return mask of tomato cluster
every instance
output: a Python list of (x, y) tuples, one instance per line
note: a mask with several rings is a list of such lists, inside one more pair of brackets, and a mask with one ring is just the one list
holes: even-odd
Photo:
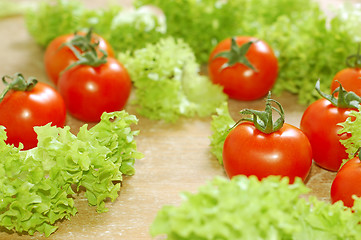
[(3, 82), (7, 84), (7, 88), (0, 98), (0, 125), (5, 126), (7, 133), (7, 143), (18, 146), (21, 142), (26, 150), (37, 146), (37, 136), (34, 130), (34, 126), (40, 126), (48, 123), (60, 127), (64, 126), (67, 112), (79, 120), (90, 122), (98, 122), (103, 112), (111, 112), (123, 109), (126, 104), (131, 92), (131, 80), (126, 68), (114, 58), (113, 49), (105, 39), (89, 30), (90, 31), (63, 35), (56, 38), (49, 44), (44, 54), (44, 61), (46, 73), (56, 88), (44, 83), (31, 80), (27, 82), (21, 74), (17, 74), (9, 84), (6, 80), (11, 77), (4, 76)]
[[(359, 49), (358, 53), (347, 58), (348, 67), (338, 72), (335, 76), (330, 87), (331, 94), (325, 94), (320, 89), (320, 84), (318, 80), (315, 88), (322, 98), (309, 105), (303, 114), (299, 129), (284, 122), (282, 105), (268, 97), (266, 101), (266, 108), (264, 112), (246, 109), (240, 113), (254, 116), (250, 118), (242, 118), (228, 133), (223, 146), (223, 162), (225, 171), (230, 178), (240, 174), (249, 176), (254, 175), (261, 179), (270, 175), (288, 176), (292, 183), (297, 176), (305, 180), (311, 168), (312, 160), (319, 166), (329, 171), (338, 172), (331, 187), (331, 198), (333, 202), (342, 200), (346, 206), (353, 206), (352, 194), (361, 197), (361, 187), (355, 184), (361, 180), (361, 164), (358, 157), (350, 160), (340, 168), (343, 161), (348, 158), (345, 147), (341, 144), (340, 140), (347, 139), (351, 134), (339, 134), (340, 127), (339, 123), (344, 122), (350, 115), (351, 111), (357, 111), (361, 100), (361, 59)], [(247, 101), (257, 99), (265, 95), (270, 91), (276, 80), (278, 71), (277, 60), (270, 46), (263, 41), (252, 37), (239, 36), (221, 41), (210, 54), (208, 68), (210, 78), (213, 82), (222, 86), (225, 93), (231, 98)], [(277, 109), (271, 106), (271, 102), (276, 103), (280, 107), (277, 111), (281, 116), (274, 124), (272, 120), (272, 111)], [(349, 64), (351, 59), (355, 60), (353, 65)]]

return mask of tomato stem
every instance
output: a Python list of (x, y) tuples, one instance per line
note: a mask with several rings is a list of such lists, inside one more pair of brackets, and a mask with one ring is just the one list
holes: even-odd
[[(349, 108), (358, 109), (359, 104), (361, 103), (361, 99), (358, 95), (351, 91), (347, 91), (342, 87), (341, 83), (337, 81), (339, 83), (339, 87), (334, 90), (331, 95), (325, 93), (320, 90), (320, 81), (319, 79), (316, 83), (315, 88), (316, 90), (321, 96), (329, 101), (335, 106), (339, 108)], [(335, 94), (338, 93), (338, 97), (336, 99)]]
[(246, 55), (248, 51), (251, 46), (255, 41), (250, 41), (244, 44), (239, 47), (237, 44), (236, 39), (234, 36), (232, 39), (231, 37), (231, 46), (229, 51), (222, 51), (215, 55), (214, 58), (222, 57), (228, 59), (228, 61), (221, 66), (220, 71), (228, 67), (230, 67), (238, 63), (242, 64), (253, 70), (257, 72), (258, 71), (249, 61), (246, 56)]
[[(350, 68), (361, 68), (361, 59), (360, 48), (360, 44), (359, 42), (356, 54), (353, 54), (347, 57), (346, 60), (346, 65)], [(354, 60), (353, 64), (350, 63), (350, 59), (351, 61), (353, 58)]]
[[(6, 87), (0, 96), (0, 102), (3, 100), (8, 91), (12, 90), (19, 91), (30, 91), (34, 88), (38, 81), (38, 80), (33, 77), (30, 77), (27, 81), (21, 73), (15, 73), (14, 76), (10, 76), (6, 75), (2, 77), (2, 81), (6, 86)], [(10, 83), (6, 80), (9, 79), (12, 81)]]
[[(87, 65), (97, 67), (107, 62), (108, 54), (104, 50), (99, 48), (99, 41), (92, 43), (92, 29), (90, 29), (85, 36), (81, 35), (75, 34), (75, 37), (70, 41), (63, 44), (66, 46), (74, 53), (78, 60), (68, 66), (64, 71), (69, 69), (78, 65)], [(103, 54), (102, 57), (99, 57), (97, 51), (99, 51)]]
[[(258, 130), (264, 133), (269, 134), (277, 131), (282, 128), (283, 125), (285, 121), (284, 112), (282, 105), (277, 101), (273, 99), (271, 99), (271, 93), (270, 91), (266, 99), (266, 106), (264, 111), (260, 111), (251, 109), (245, 109), (241, 111), (240, 112), (241, 115), (252, 115), (252, 117), (247, 118), (243, 118), (236, 122), (236, 124), (231, 128), (233, 128), (243, 121), (249, 121), (253, 123)], [(280, 116), (274, 123), (273, 121), (273, 110), (277, 112)], [(277, 105), (278, 109), (272, 105), (273, 102)]]

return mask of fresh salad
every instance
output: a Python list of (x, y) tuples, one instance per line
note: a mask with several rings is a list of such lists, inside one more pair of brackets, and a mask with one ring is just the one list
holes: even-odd
[(181, 194), (182, 200), (178, 206), (166, 205), (160, 210), (151, 226), (150, 231), (152, 236), (167, 236), (163, 239), (177, 240), (200, 239), (198, 240), (233, 239), (251, 240), (258, 239), (296, 240), (343, 239), (360, 239), (361, 224), (359, 224), (360, 218), (360, 200), (356, 201), (353, 209), (347, 208), (340, 202), (333, 204), (318, 200), (314, 197), (305, 198), (305, 194), (310, 191), (303, 183), (301, 179), (296, 180), (293, 184), (289, 184), (288, 179), (271, 176), (260, 181), (254, 176), (249, 178), (240, 175), (229, 180), (221, 177), (216, 177), (199, 188), (198, 192), (194, 193), (185, 192)]
[(40, 232), (48, 236), (58, 228), (55, 224), (58, 220), (69, 219), (77, 212), (76, 206), (72, 197), (75, 193), (72, 186), (73, 184), (78, 192), (80, 187), (85, 187), (85, 196), (91, 206), (95, 206), (98, 212), (107, 211), (106, 202), (109, 198), (112, 202), (118, 197), (123, 175), (133, 175), (135, 171), (134, 166), (135, 160), (142, 158), (142, 154), (136, 150), (136, 143), (134, 138), (139, 132), (131, 130), (130, 125), (137, 123), (137, 118), (124, 111), (109, 113), (104, 113), (100, 122), (88, 130), (86, 124), (81, 127), (77, 135), (71, 134), (70, 127), (58, 128), (49, 124), (35, 128), (39, 141), (36, 147), (29, 150), (24, 150), (5, 143), (7, 137), (4, 126), (0, 126), (0, 151), (2, 160), (0, 164), (0, 194), (2, 200), (0, 206), (0, 226), (20, 233), (26, 232), (32, 235), (36, 232)]
[[(26, 22), (29, 32), (40, 45), (45, 46), (53, 39), (62, 34), (70, 33), (91, 27), (110, 42), (116, 52), (131, 52), (144, 47), (148, 44), (156, 44), (160, 38), (168, 37), (181, 38), (190, 46), (196, 57), (197, 62), (201, 64), (207, 64), (211, 50), (221, 41), (231, 36), (251, 36), (264, 40), (270, 44), (278, 58), (279, 68), (279, 76), (272, 90), (273, 94), (277, 95), (285, 91), (298, 95), (299, 103), (308, 104), (320, 97), (314, 90), (314, 79), (321, 79), (321, 89), (329, 88), (334, 72), (346, 67), (345, 59), (354, 52), (361, 37), (359, 31), (359, 19), (361, 12), (361, 7), (349, 4), (331, 10), (332, 19), (328, 18), (317, 2), (310, 0), (296, 0), (292, 1), (284, 0), (235, 0), (229, 1), (211, 0), (195, 1), (191, 0), (179, 1), (147, 0), (134, 0), (135, 10), (130, 10), (114, 4), (97, 9), (88, 9), (79, 1), (56, 0), (55, 2), (41, 1), (40, 5), (30, 8), (26, 13)], [(163, 14), (144, 8), (145, 4), (158, 7)]]
[[(346, 4), (334, 10), (330, 19), (313, 0), (234, 0), (230, 1), (214, 0), (193, 1), (134, 0), (134, 9), (126, 9), (114, 3), (98, 9), (88, 9), (79, 1), (55, 0), (26, 5), (2, 4), (14, 14), (24, 14), (26, 27), (35, 42), (44, 48), (44, 64), (46, 73), (63, 99), (68, 113), (85, 122), (98, 122), (94, 127), (82, 126), (76, 136), (68, 126), (62, 127), (52, 126), (48, 118), (44, 124), (31, 123), (37, 136), (36, 146), (12, 145), (7, 142), (11, 138), (10, 127), (0, 125), (0, 195), (0, 226), (9, 230), (32, 235), (38, 231), (48, 236), (57, 230), (56, 223), (63, 219), (70, 219), (77, 211), (72, 195), (84, 188), (89, 204), (99, 212), (107, 211), (106, 202), (117, 198), (124, 175), (134, 175), (134, 161), (143, 157), (136, 147), (135, 136), (139, 134), (129, 126), (138, 122), (137, 117), (122, 110), (134, 89), (134, 98), (128, 103), (136, 105), (137, 113), (150, 119), (175, 123), (181, 117), (211, 117), (210, 149), (230, 178), (216, 177), (194, 193), (182, 193), (183, 201), (179, 206), (164, 206), (158, 213), (150, 229), (151, 236), (165, 235), (169, 240), (194, 239), (286, 239), (360, 239), (361, 188), (355, 182), (361, 182), (360, 160), (358, 154), (360, 147), (360, 96), (343, 90), (345, 71), (354, 75), (351, 85), (359, 79), (360, 53), (352, 55), (361, 40), (359, 29), (361, 6)], [(317, 200), (303, 182), (310, 172), (312, 157), (321, 167), (330, 157), (317, 161), (316, 155), (329, 156), (336, 155), (325, 139), (318, 138), (326, 148), (323, 152), (316, 147), (312, 136), (319, 137), (309, 125), (327, 127), (321, 135), (328, 136), (343, 154), (344, 165), (339, 155), (324, 167), (337, 173), (330, 192), (332, 204)], [(300, 103), (312, 108), (319, 102), (330, 104), (322, 108), (332, 109), (331, 103), (337, 100), (350, 103), (353, 109), (347, 109), (347, 113), (334, 121), (328, 113), (322, 119), (316, 118), (322, 109), (318, 107), (311, 115), (305, 116), (300, 128), (285, 123), (283, 109), (280, 103), (270, 98), (271, 92), (276, 96), (286, 91), (297, 95)], [(237, 122), (231, 118), (227, 105), (229, 97), (244, 101), (266, 97), (266, 108), (264, 112), (250, 109), (242, 110), (242, 114), (251, 115)], [(15, 89), (1, 95), (0, 108), (14, 95)], [(328, 102), (317, 95), (322, 90), (332, 91)], [(276, 111), (281, 117), (274, 122), (272, 118), (272, 111)], [(30, 88), (21, 90), (30, 95), (35, 88), (33, 83)], [(267, 85), (253, 82), (267, 79)], [(350, 65), (350, 54), (355, 65)], [(10, 113), (12, 107), (4, 109)], [(337, 138), (342, 134), (348, 138)]]

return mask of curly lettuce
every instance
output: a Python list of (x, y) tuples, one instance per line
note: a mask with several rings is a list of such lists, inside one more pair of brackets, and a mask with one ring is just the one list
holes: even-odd
[(218, 161), (222, 166), (223, 162), (223, 158), (222, 154), (223, 150), (223, 146), (226, 138), (230, 130), (235, 124), (236, 123), (230, 115), (227, 102), (224, 102), (221, 107), (217, 108), (216, 110), (216, 114), (212, 115), (211, 126), (212, 135), (210, 137), (210, 150), (213, 155), (217, 158)]
[(190, 47), (181, 39), (177, 39), (170, 37), (161, 39), (155, 44), (149, 44), (144, 48), (136, 50), (133, 54), (129, 53), (121, 53), (118, 57), (119, 61), (123, 62), (129, 73), (134, 84), (135, 89), (135, 98), (133, 102), (137, 107), (137, 111), (140, 115), (157, 120), (164, 120), (168, 122), (174, 122), (180, 117), (190, 117), (197, 116), (204, 117), (210, 115), (228, 98), (223, 92), (221, 87), (212, 83), (207, 77), (199, 73), (200, 67)]
[(259, 181), (254, 175), (248, 178), (240, 175), (229, 180), (222, 177), (216, 177), (211, 181), (200, 187), (197, 193), (182, 193), (182, 202), (177, 206), (166, 205), (159, 210), (149, 230), (152, 236), (164, 235), (165, 239), (174, 240), (193, 239), (202, 240), (225, 239), (242, 239), (246, 240), (263, 239), (293, 240), (344, 239), (358, 239), (361, 228), (359, 223), (360, 215), (360, 200), (356, 200), (355, 213), (340, 202), (333, 204), (318, 200), (314, 197), (307, 199), (303, 197), (310, 191), (299, 178), (294, 184), (289, 184), (288, 179), (272, 176)]
[(48, 45), (52, 40), (58, 36), (65, 34), (69, 34), (82, 29), (82, 26), (78, 26), (82, 15), (86, 8), (77, 0), (73, 1), (61, 0), (55, 0), (53, 1), (42, 1), (36, 6), (27, 10), (25, 13), (25, 21), (27, 29), (30, 34), (39, 45), (44, 47)]
[(143, 155), (137, 151), (134, 138), (139, 131), (132, 131), (129, 125), (138, 123), (136, 117), (125, 112), (125, 111), (110, 113), (104, 113), (99, 123), (88, 130), (86, 124), (81, 127), (77, 135), (72, 134), (69, 127), (59, 128), (49, 125), (34, 128), (38, 136), (38, 146), (32, 149), (21, 152), (22, 145), (18, 148), (5, 144), (6, 136), (5, 128), (0, 125), (0, 152), (2, 160), (0, 164), (0, 196), (2, 200), (0, 204), (0, 226), (20, 233), (25, 232), (32, 235), (36, 232), (40, 232), (48, 236), (58, 228), (53, 224), (62, 219), (70, 219), (77, 211), (72, 196), (74, 192), (72, 185), (76, 185), (77, 191), (81, 187), (85, 188), (85, 195), (90, 206), (95, 206), (98, 212), (106, 212), (105, 202), (109, 199), (113, 201), (117, 198), (123, 175), (134, 175), (134, 161)]
[(155, 43), (164, 33), (166, 29), (166, 25), (163, 19), (154, 12), (146, 8), (131, 9), (125, 9), (120, 5), (114, 4), (108, 5), (104, 8), (92, 9), (86, 8), (80, 1), (58, 0), (40, 1), (38, 5), (27, 10), (25, 14), (26, 25), (29, 32), (38, 44), (45, 47), (55, 38), (60, 35), (91, 28), (97, 33), (101, 35), (111, 44), (115, 52), (130, 51), (143, 47), (149, 42)]
[[(337, 124), (342, 127), (341, 128), (338, 132), (338, 134), (346, 134), (349, 136), (345, 139), (340, 139), (341, 144), (345, 146), (346, 150), (346, 153), (348, 153), (348, 158), (350, 159), (354, 157), (356, 155), (358, 155), (358, 152), (361, 147), (361, 107), (360, 105), (358, 111), (352, 110), (350, 111), (349, 116), (344, 122)], [(348, 159), (343, 160), (347, 162)]]

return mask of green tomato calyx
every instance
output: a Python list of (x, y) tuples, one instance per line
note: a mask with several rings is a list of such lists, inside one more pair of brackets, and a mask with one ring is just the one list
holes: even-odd
[[(359, 106), (361, 102), (361, 97), (351, 91), (346, 91), (342, 86), (340, 82), (337, 83), (339, 83), (339, 87), (334, 90), (331, 95), (325, 93), (320, 90), (320, 81), (318, 80), (315, 87), (316, 91), (324, 98), (331, 102), (335, 107), (342, 108), (347, 108), (358, 109)], [(335, 95), (337, 92), (339, 96), (335, 97)]]
[[(248, 117), (240, 119), (234, 126), (238, 125), (241, 121), (248, 121), (254, 123), (254, 126), (260, 131), (264, 133), (269, 134), (275, 132), (276, 132), (280, 129), (281, 129), (285, 121), (284, 112), (282, 105), (277, 101), (273, 99), (271, 99), (271, 93), (270, 91), (266, 99), (266, 106), (264, 111), (260, 111), (251, 109), (245, 109), (241, 111), (240, 112), (241, 115), (252, 115), (252, 117)], [(274, 123), (273, 119), (273, 111), (276, 111), (280, 116)], [(275, 103), (278, 108), (278, 110), (276, 107), (272, 106), (272, 103)]]
[[(99, 41), (92, 42), (92, 35), (93, 37), (92, 29), (89, 29), (86, 35), (80, 35), (75, 32), (74, 37), (71, 41), (65, 43), (64, 46), (67, 46), (74, 54), (78, 60), (68, 66), (64, 71), (76, 66), (81, 65), (86, 65), (94, 67), (97, 67), (101, 65), (106, 63), (108, 55), (104, 50), (99, 48)], [(97, 51), (101, 51), (102, 55), (103, 56), (99, 57)]]
[[(17, 91), (30, 91), (34, 88), (38, 81), (38, 80), (33, 77), (30, 77), (27, 81), (21, 73), (15, 73), (14, 76), (12, 76), (6, 75), (2, 77), (2, 81), (6, 86), (6, 87), (0, 96), (0, 102), (3, 100), (8, 91), (12, 90)], [(7, 80), (8, 78), (10, 81), (9, 83)]]
[(222, 70), (228, 67), (230, 67), (238, 63), (242, 64), (253, 70), (257, 72), (258, 71), (251, 63), (247, 58), (246, 55), (248, 51), (251, 46), (255, 41), (250, 41), (240, 46), (237, 45), (236, 38), (232, 37), (234, 38), (231, 38), (231, 45), (230, 50), (220, 52), (213, 57), (215, 58), (222, 57), (228, 59), (228, 61), (221, 66), (220, 70)]
[[(346, 66), (350, 68), (361, 68), (361, 59), (360, 48), (360, 44), (359, 42), (356, 54), (353, 54), (347, 57), (346, 60)], [(350, 63), (351, 60), (354, 60), (353, 63)]]

